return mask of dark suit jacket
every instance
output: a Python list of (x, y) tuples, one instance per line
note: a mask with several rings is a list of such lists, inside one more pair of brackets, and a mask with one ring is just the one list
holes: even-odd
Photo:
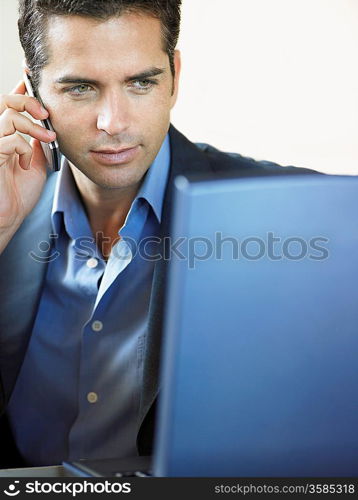
[[(50, 217), (56, 174), (50, 174), (40, 200), (34, 209), (24, 222), (0, 258), (0, 384), (0, 462), (0, 467), (14, 467), (25, 465), (16, 450), (6, 418), (6, 407), (17, 377), (9, 377), (10, 365), (19, 372), (33, 327), (46, 270), (46, 263), (36, 261), (28, 255), (32, 252), (40, 254), (45, 262), (46, 258), (43, 251), (39, 252), (39, 242), (48, 241), (51, 233), (51, 222)], [(231, 176), (242, 177), (299, 174), (307, 171), (290, 167), (283, 168), (272, 163), (260, 162), (234, 154), (225, 154), (207, 145), (195, 145), (189, 141), (172, 126), (169, 131), (171, 148), (171, 167), (163, 207), (161, 231), (163, 237), (169, 235), (172, 206), (173, 181), (176, 176), (194, 172), (203, 175)], [(163, 307), (165, 295), (165, 286), (168, 262), (163, 260), (156, 263), (153, 279), (148, 324), (148, 334), (146, 347), (143, 383), (141, 398), (137, 442), (138, 452), (143, 455), (151, 454), (153, 433), (155, 418), (155, 404), (158, 392), (158, 376), (162, 331)]]

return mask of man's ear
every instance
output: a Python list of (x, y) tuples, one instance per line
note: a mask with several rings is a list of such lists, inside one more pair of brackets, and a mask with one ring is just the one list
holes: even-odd
[(179, 87), (180, 74), (181, 70), (181, 54), (179, 50), (175, 50), (174, 53), (174, 62), (175, 74), (173, 84), (173, 91), (171, 99), (171, 109), (175, 104), (177, 99)]

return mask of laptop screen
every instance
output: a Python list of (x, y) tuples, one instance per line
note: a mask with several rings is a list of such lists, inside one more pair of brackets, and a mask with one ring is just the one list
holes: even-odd
[(355, 476), (358, 472), (358, 362), (358, 286), (358, 178), (312, 175), (304, 176), (193, 181), (182, 177), (177, 179), (171, 246), (175, 249), (171, 255), (161, 378), (161, 393), (153, 473), (160, 476)]

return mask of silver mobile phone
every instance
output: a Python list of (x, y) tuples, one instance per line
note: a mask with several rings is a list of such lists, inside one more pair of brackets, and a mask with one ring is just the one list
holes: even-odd
[[(61, 167), (61, 155), (58, 144), (57, 140), (48, 143), (40, 142), (41, 146), (46, 158), (49, 165), (54, 171), (59, 171)], [(34, 97), (43, 105), (43, 103), (39, 95), (36, 95), (33, 89), (30, 76), (26, 73), (24, 73), (24, 80), (27, 92), (29, 96)], [(40, 124), (44, 127), (49, 130), (54, 131), (51, 123), (49, 119), (40, 120), (33, 120)]]

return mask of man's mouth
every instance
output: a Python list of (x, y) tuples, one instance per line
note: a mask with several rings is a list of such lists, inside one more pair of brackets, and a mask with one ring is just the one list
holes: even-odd
[(91, 154), (97, 162), (108, 165), (124, 164), (132, 161), (139, 152), (140, 146), (138, 145), (129, 147), (117, 149), (106, 148), (90, 151)]

